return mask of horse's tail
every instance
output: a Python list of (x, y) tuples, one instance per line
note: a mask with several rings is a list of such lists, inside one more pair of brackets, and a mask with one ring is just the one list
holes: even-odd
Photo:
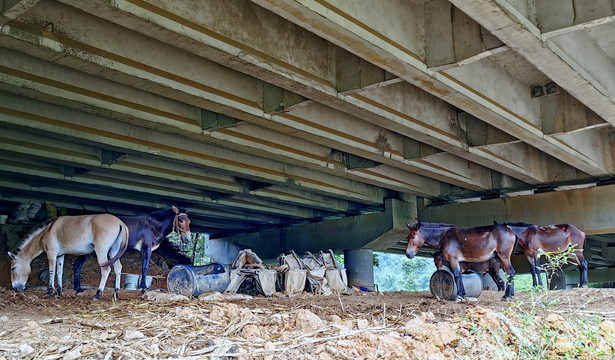
[(120, 231), (116, 239), (116, 243), (120, 237), (122, 237), (120, 249), (117, 254), (110, 259), (106, 262), (102, 264), (99, 264), (100, 267), (104, 267), (112, 265), (116, 261), (122, 256), (127, 249), (129, 236), (129, 231), (126, 225), (122, 222), (120, 225)]

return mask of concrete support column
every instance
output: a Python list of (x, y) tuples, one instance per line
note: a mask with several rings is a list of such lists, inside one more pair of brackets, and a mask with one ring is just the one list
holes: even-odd
[(359, 287), (363, 287), (373, 291), (374, 289), (373, 255), (373, 249), (354, 249), (352, 250), (344, 250), (344, 262), (347, 274), (348, 284), (349, 287), (355, 286)]

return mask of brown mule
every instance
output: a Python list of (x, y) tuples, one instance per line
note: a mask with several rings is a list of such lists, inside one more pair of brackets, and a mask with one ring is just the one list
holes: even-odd
[(426, 244), (431, 247), (441, 251), (443, 258), (449, 262), (456, 282), (459, 297), (464, 298), (465, 292), (461, 278), (460, 262), (483, 263), (496, 256), (500, 258), (504, 271), (508, 274), (504, 299), (510, 299), (514, 294), (514, 287), (513, 278), (515, 274), (510, 258), (516, 243), (516, 236), (509, 227), (502, 225), (494, 225), (468, 228), (464, 228), (449, 224), (439, 224), (418, 222), (412, 225), (406, 223), (410, 231), (407, 244), (406, 255), (410, 259), (414, 257), (420, 248)]

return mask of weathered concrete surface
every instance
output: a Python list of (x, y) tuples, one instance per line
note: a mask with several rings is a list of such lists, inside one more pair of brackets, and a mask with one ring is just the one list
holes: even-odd
[(490, 224), (494, 221), (524, 221), (540, 225), (567, 223), (575, 224), (587, 234), (603, 234), (615, 232), (615, 184), (578, 189), (558, 191), (536, 194), (501, 198), (481, 201), (419, 208), (419, 220), (428, 221), (453, 223), (461, 226), (477, 226)]
[(302, 255), (305, 251), (316, 252), (329, 249), (340, 251), (347, 249), (369, 248), (375, 251), (384, 251), (390, 246), (404, 240), (408, 232), (405, 222), (412, 222), (415, 217), (416, 204), (388, 198), (385, 202), (385, 211), (374, 213), (347, 217), (343, 218), (267, 231), (230, 237), (223, 239), (253, 249), (258, 249), (258, 254), (261, 258), (268, 259), (274, 258), (278, 255), (292, 250)]

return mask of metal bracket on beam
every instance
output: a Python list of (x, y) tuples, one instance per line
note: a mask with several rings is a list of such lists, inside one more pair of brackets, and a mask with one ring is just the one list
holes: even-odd
[(263, 90), (263, 111), (268, 114), (274, 114), (282, 112), (294, 105), (304, 102), (308, 99), (300, 95), (291, 92), (271, 84), (265, 83)]
[(559, 88), (557, 84), (554, 82), (549, 82), (543, 85), (532, 85), (531, 88), (531, 94), (532, 98), (534, 98), (543, 96), (548, 95), (557, 95), (561, 93)]
[(201, 115), (198, 120), (203, 130), (213, 130), (232, 126), (241, 121), (241, 120), (228, 116), (210, 111), (209, 110), (201, 109)]

